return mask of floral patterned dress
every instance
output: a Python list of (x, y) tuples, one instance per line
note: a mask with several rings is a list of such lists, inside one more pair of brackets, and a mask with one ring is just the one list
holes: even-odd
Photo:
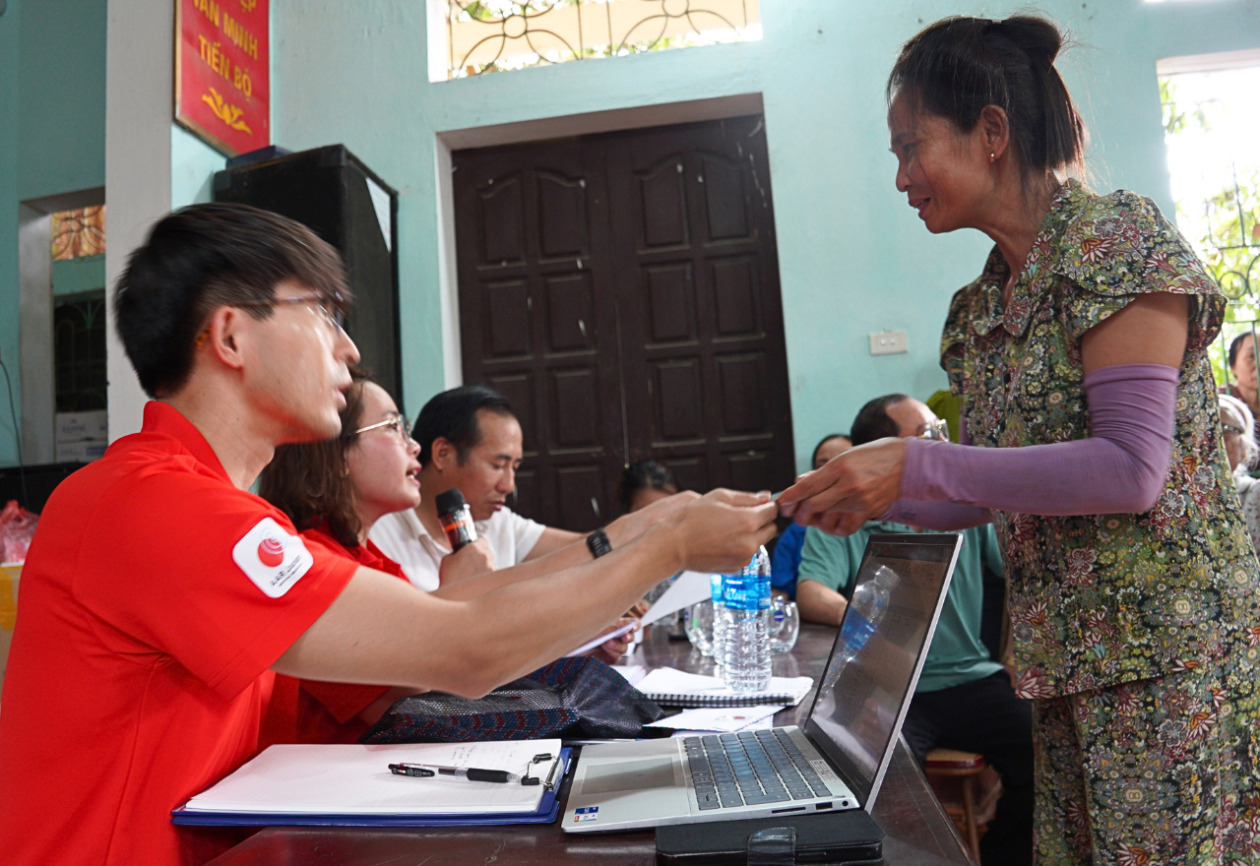
[[(1157, 503), (1148, 513), (1053, 516), (994, 512), (1010, 583), (1009, 605), (1020, 693), (1050, 707), (1062, 695), (1080, 699), (1039, 716), (1038, 835), (1042, 862), (1090, 862), (1089, 849), (1109, 838), (1125, 840), (1098, 862), (1259, 862), (1260, 846), (1244, 859), (1165, 860), (1183, 848), (1217, 844), (1224, 850), (1252, 849), (1251, 843), (1225, 844), (1219, 840), (1260, 817), (1260, 804), (1242, 802), (1260, 794), (1255, 775), (1260, 755), (1250, 735), (1228, 736), (1230, 756), (1204, 757), (1190, 748), (1231, 712), (1243, 731), (1255, 726), (1260, 705), (1252, 684), (1260, 670), (1260, 571), (1249, 541), (1221, 439), (1215, 388), (1205, 350), (1222, 323), (1225, 302), (1185, 242), (1148, 199), (1123, 191), (1099, 197), (1068, 181), (1055, 198), (1004, 310), (1001, 292), (1010, 270), (995, 247), (980, 278), (955, 294), (944, 331), (941, 362), (964, 405), (964, 422), (972, 445), (1010, 447), (1078, 440), (1091, 435), (1080, 346), (1083, 335), (1143, 293), (1164, 292), (1190, 296), (1188, 340), (1178, 387), (1170, 471)], [(1181, 765), (1200, 760), (1230, 764), (1239, 787), (1206, 785)], [(1142, 778), (1181, 773), (1181, 782), (1158, 803)], [(1091, 731), (1104, 729), (1107, 748), (1092, 751)], [(1063, 781), (1059, 767), (1075, 762), (1077, 778)], [(1189, 670), (1194, 677), (1161, 684), (1161, 678)], [(1067, 834), (1059, 849), (1046, 840)], [(1182, 799), (1189, 815), (1173, 808)]]

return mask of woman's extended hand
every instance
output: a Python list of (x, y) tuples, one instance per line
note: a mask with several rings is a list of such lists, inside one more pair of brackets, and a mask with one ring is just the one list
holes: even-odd
[(906, 448), (904, 439), (886, 438), (853, 448), (835, 457), (818, 469), (801, 475), (793, 485), (783, 492), (778, 501), (781, 513), (792, 518), (801, 525), (816, 527), (833, 534), (848, 535), (858, 530), (865, 522), (886, 512), (899, 495)]

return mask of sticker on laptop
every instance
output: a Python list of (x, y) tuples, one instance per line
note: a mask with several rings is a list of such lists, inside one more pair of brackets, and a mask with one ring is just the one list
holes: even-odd
[(313, 558), (300, 537), (292, 534), (270, 516), (261, 520), (240, 539), (233, 549), (233, 559), (249, 579), (269, 598), (280, 598), (313, 566)]
[(599, 806), (575, 807), (573, 819), (575, 823), (585, 822), (598, 820)]

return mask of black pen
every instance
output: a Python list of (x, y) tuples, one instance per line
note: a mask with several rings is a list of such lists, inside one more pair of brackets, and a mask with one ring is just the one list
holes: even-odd
[(393, 774), (424, 778), (438, 776), (462, 777), (472, 781), (481, 781), (499, 783), (506, 783), (512, 780), (513, 774), (504, 770), (456, 767), (431, 764), (391, 763), (388, 767)]

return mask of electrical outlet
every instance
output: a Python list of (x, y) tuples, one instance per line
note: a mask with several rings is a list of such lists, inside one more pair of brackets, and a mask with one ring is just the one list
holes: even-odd
[(887, 331), (869, 334), (870, 355), (882, 355), (904, 353), (908, 352), (907, 332), (903, 331)]

